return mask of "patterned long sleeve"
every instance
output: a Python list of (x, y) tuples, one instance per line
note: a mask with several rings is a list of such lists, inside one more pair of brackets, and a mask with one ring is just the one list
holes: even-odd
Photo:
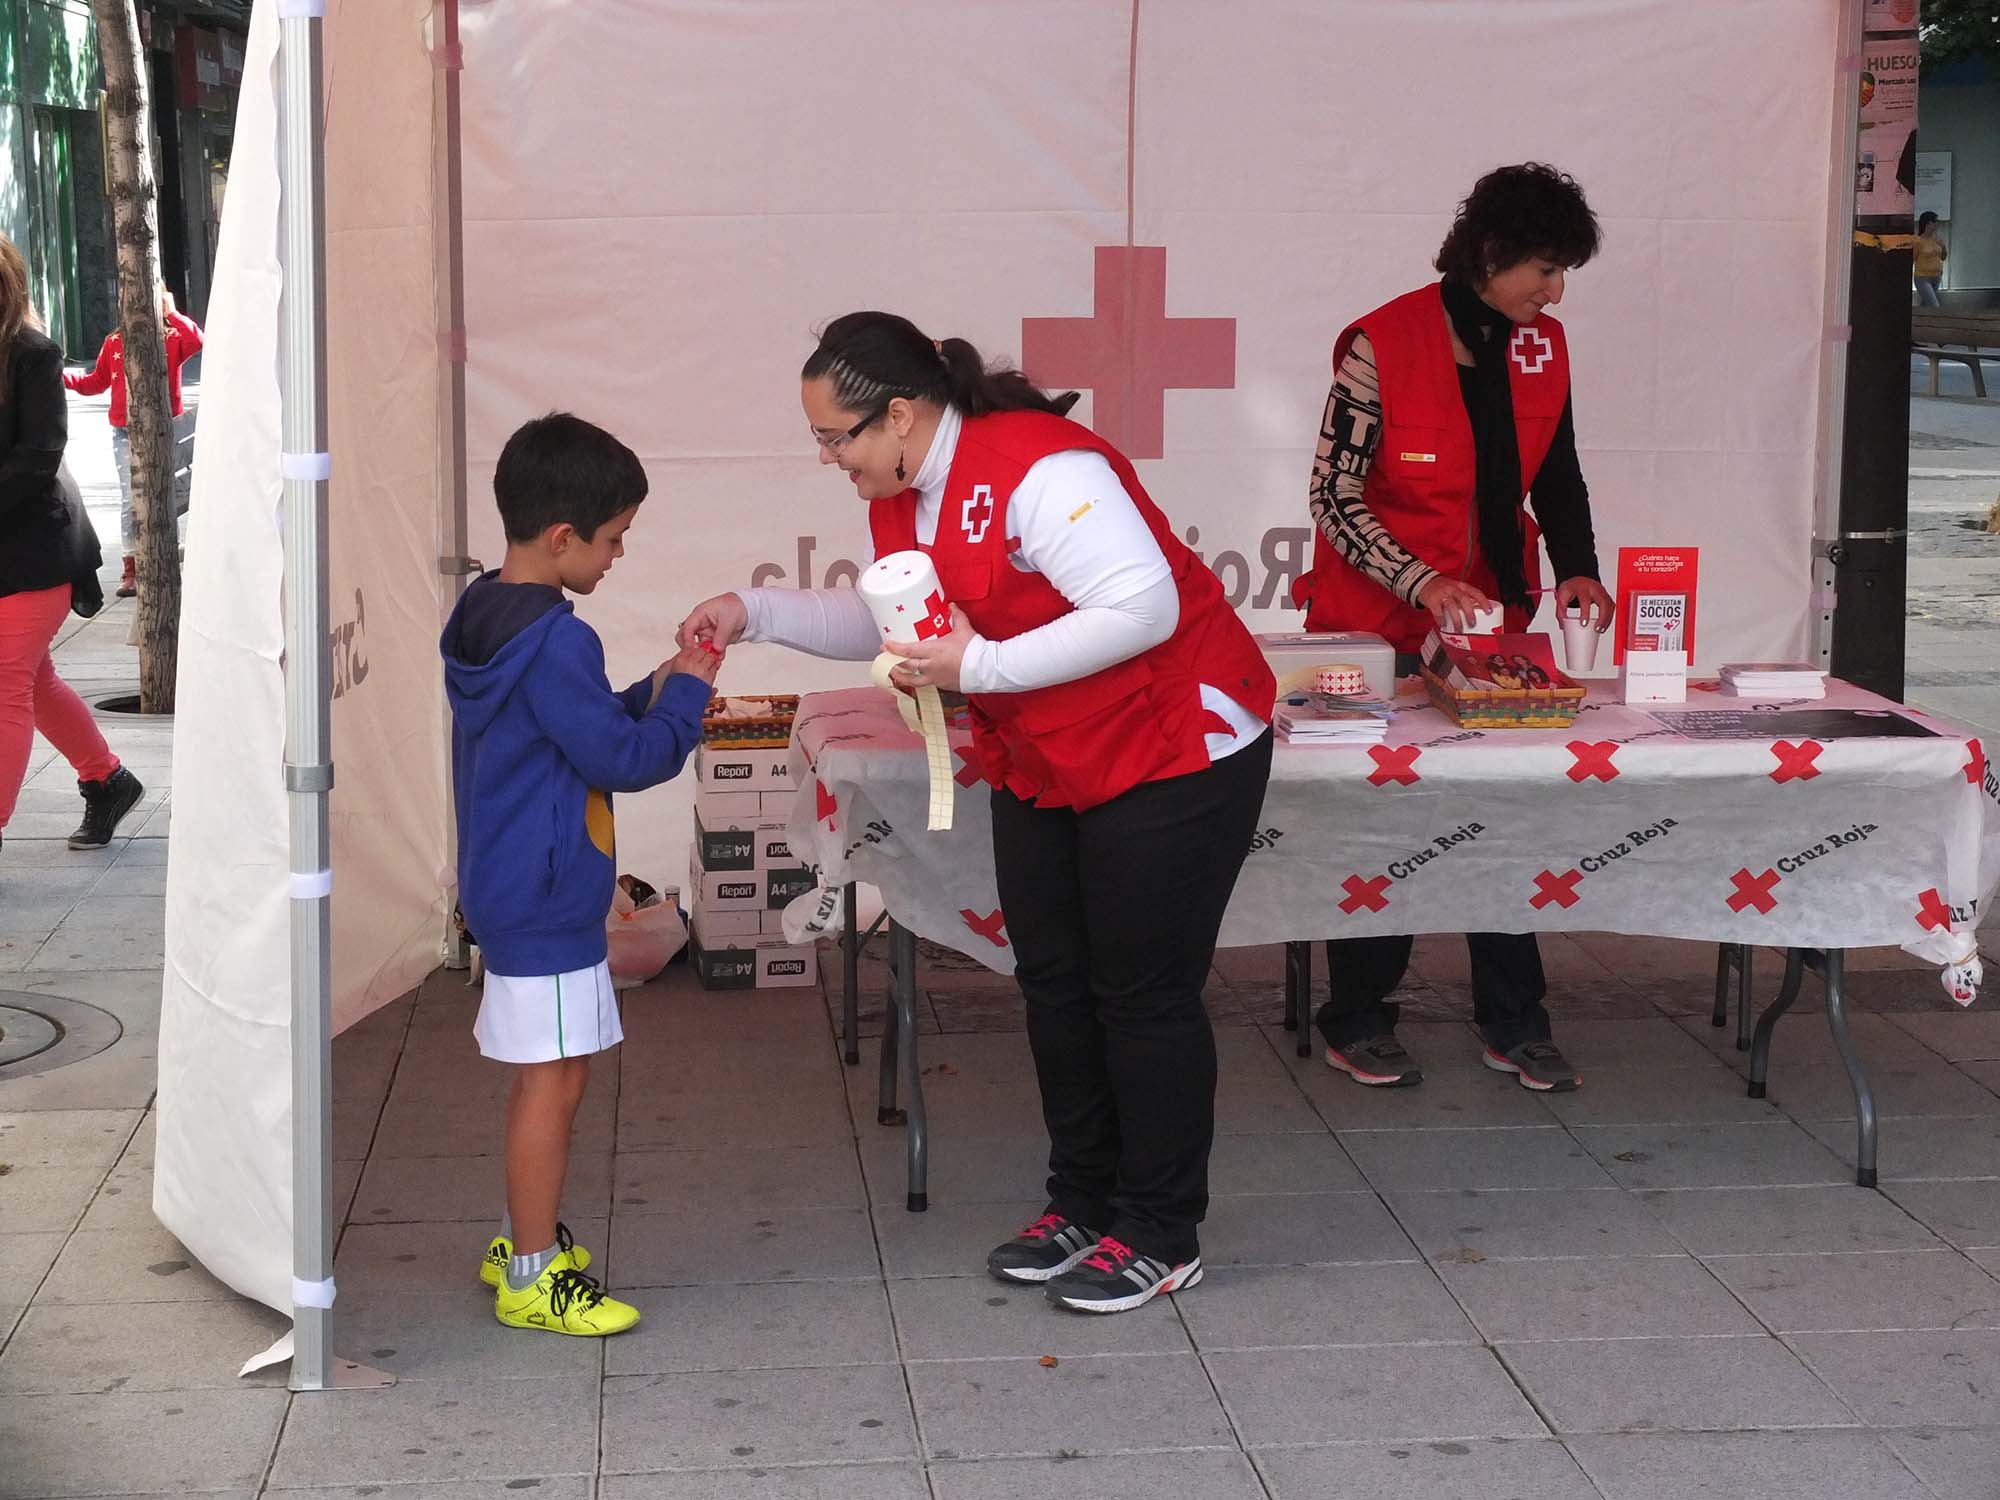
[(1357, 333), (1337, 368), (1323, 418), (1309, 486), (1309, 507), (1316, 527), (1340, 557), (1411, 605), (1437, 572), (1405, 549), (1366, 503), (1363, 484), (1375, 453), (1382, 417), (1378, 382), (1371, 346), (1365, 334)]

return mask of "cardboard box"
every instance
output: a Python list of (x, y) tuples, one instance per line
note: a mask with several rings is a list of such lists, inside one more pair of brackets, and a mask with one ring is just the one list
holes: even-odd
[(720, 749), (704, 744), (696, 748), (695, 771), (698, 788), (704, 792), (722, 791), (751, 792), (789, 791), (797, 785), (791, 767), (790, 745), (765, 748)]
[[(766, 795), (752, 791), (732, 792), (698, 791), (695, 800), (695, 813), (698, 820), (709, 829), (752, 827), (768, 819), (763, 809)], [(790, 794), (773, 794), (784, 798)]]
[(764, 821), (745, 827), (711, 826), (698, 812), (695, 821), (695, 858), (706, 871), (724, 871), (790, 869), (799, 865), (792, 852), (784, 824)]
[(792, 900), (817, 886), (811, 870), (800, 867), (774, 869), (712, 870), (702, 867), (699, 844), (695, 846), (690, 871), (689, 892), (692, 909), (711, 912), (780, 910)]
[(705, 909), (697, 906), (690, 915), (689, 929), (697, 940), (710, 947), (724, 947), (766, 935), (765, 919), (782, 914), (754, 909), (729, 910)]
[(1278, 682), (1278, 696), (1310, 688), (1321, 666), (1349, 663), (1362, 669), (1370, 696), (1392, 700), (1396, 694), (1395, 652), (1386, 640), (1377, 635), (1358, 632), (1294, 632), (1260, 634), (1254, 638)]
[(735, 946), (710, 948), (695, 937), (690, 944), (689, 961), (699, 982), (707, 989), (755, 989), (801, 987), (816, 984), (818, 977), (816, 954), (812, 945), (795, 946), (766, 939), (738, 939)]

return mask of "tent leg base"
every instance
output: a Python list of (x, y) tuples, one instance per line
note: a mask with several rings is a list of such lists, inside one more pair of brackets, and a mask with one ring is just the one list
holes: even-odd
[(398, 1384), (398, 1377), (394, 1374), (336, 1356), (332, 1361), (330, 1382), (326, 1387), (298, 1384), (296, 1366), (290, 1388), (295, 1391), (328, 1390), (360, 1390), (385, 1389)]

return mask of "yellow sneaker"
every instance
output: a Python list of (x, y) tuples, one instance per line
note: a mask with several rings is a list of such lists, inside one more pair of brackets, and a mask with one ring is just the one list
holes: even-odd
[(495, 1296), (495, 1316), (503, 1325), (585, 1337), (603, 1337), (626, 1331), (640, 1322), (639, 1310), (604, 1293), (600, 1283), (575, 1268), (570, 1251), (560, 1251), (533, 1285), (517, 1292), (503, 1281)]
[[(504, 1282), (505, 1276), (514, 1249), (508, 1237), (496, 1236), (491, 1242), (480, 1266), (479, 1278), (484, 1285), (497, 1290)], [(559, 1249), (570, 1252), (575, 1270), (587, 1270), (592, 1261), (591, 1253), (583, 1247), (576, 1245), (566, 1225), (559, 1222), (556, 1227), (556, 1242)]]

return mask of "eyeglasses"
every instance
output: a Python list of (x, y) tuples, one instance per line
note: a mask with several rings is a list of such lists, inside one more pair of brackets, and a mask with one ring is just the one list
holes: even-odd
[(821, 451), (836, 457), (853, 439), (883, 416), (888, 409), (885, 405), (866, 416), (845, 431), (831, 437), (823, 435), (817, 428), (809, 428), (811, 437)]

